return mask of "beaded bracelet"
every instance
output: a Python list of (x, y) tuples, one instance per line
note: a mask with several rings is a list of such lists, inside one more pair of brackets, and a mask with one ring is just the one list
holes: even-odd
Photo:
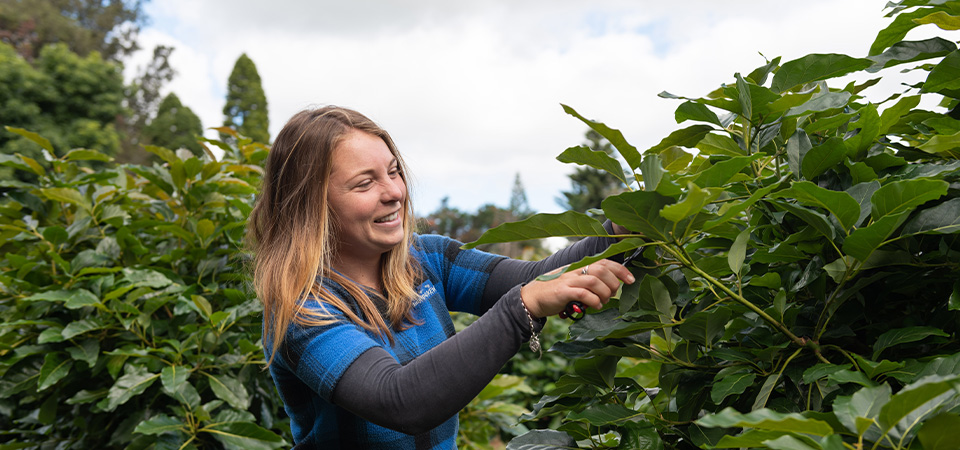
[(532, 351), (538, 353), (538, 360), (542, 356), (542, 352), (541, 345), (539, 339), (539, 332), (535, 329), (534, 320), (532, 315), (526, 307), (521, 298), (521, 304), (528, 318), (529, 323), (531, 331), (531, 336), (529, 340), (529, 346)]

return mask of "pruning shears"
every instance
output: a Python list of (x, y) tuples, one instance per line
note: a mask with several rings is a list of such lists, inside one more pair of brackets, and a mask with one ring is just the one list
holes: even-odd
[[(586, 308), (580, 301), (573, 301), (568, 303), (565, 309), (559, 313), (559, 317), (562, 319), (570, 318), (572, 320), (577, 321), (581, 319), (585, 316)], [(621, 265), (626, 266), (641, 254), (643, 250), (643, 247), (638, 247), (631, 255), (624, 259)]]

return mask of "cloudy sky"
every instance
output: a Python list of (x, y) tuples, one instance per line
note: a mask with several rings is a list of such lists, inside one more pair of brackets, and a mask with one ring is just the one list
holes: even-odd
[[(295, 112), (313, 106), (332, 104), (354, 108), (371, 117), (392, 134), (413, 172), (412, 192), (418, 213), (433, 211), (446, 196), (452, 205), (469, 212), (486, 203), (507, 206), (514, 178), (519, 173), (534, 211), (561, 212), (555, 198), (570, 187), (567, 175), (575, 168), (554, 159), (563, 149), (581, 144), (587, 126), (562, 111), (561, 104), (569, 105), (585, 116), (621, 130), (634, 147), (649, 148), (678, 127), (672, 116), (679, 102), (656, 97), (661, 90), (684, 96), (703, 96), (740, 72), (746, 74), (778, 55), (786, 61), (811, 53), (841, 53), (864, 57), (876, 33), (886, 25), (882, 0), (807, 0), (803, 2), (756, 0), (676, 0), (667, 2), (602, 0), (491, 0), (463, 2), (444, 0), (270, 0), (160, 0), (145, 4), (151, 23), (141, 34), (142, 53), (126, 67), (132, 74), (156, 43), (175, 46), (171, 61), (179, 75), (168, 87), (210, 127), (221, 124), (227, 79), (237, 58), (245, 52), (257, 65), (268, 101), (272, 137)], [(882, 100), (886, 94), (867, 90), (868, 97)]]

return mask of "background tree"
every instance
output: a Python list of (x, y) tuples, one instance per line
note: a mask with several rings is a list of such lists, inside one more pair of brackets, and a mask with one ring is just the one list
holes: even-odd
[(267, 102), (261, 83), (261, 79), (254, 63), (246, 54), (242, 54), (237, 60), (228, 80), (226, 104), (223, 109), (224, 119), (224, 125), (236, 129), (240, 134), (259, 142), (269, 142), (269, 124)]
[[(32, 66), (9, 45), (0, 43), (0, 124), (27, 129), (41, 134), (52, 143), (54, 148), (64, 151), (74, 148), (95, 148), (109, 155), (115, 155), (119, 147), (120, 136), (114, 124), (117, 115), (122, 114), (123, 82), (119, 65), (102, 59), (98, 52), (92, 52), (83, 58), (62, 44), (45, 46)], [(45, 161), (34, 144), (5, 131), (0, 136), (0, 153), (7, 155), (21, 153), (41, 163)], [(5, 167), (0, 178), (8, 179), (13, 175)]]
[(203, 150), (196, 137), (203, 134), (203, 129), (200, 118), (188, 107), (183, 105), (174, 93), (169, 93), (160, 104), (156, 116), (144, 129), (142, 135), (146, 144), (161, 146), (173, 150), (181, 148), (187, 148), (198, 156), (202, 155)]
[(11, 45), (29, 61), (39, 56), (45, 44), (64, 43), (73, 51), (83, 56), (95, 51), (100, 53), (105, 60), (119, 61), (138, 49), (137, 38), (141, 27), (146, 21), (141, 0), (0, 0), (0, 40)]
[(169, 57), (175, 48), (169, 46), (159, 45), (154, 48), (151, 60), (145, 67), (138, 69), (137, 75), (125, 89), (125, 95), (124, 104), (126, 108), (125, 114), (118, 118), (118, 126), (122, 131), (121, 149), (117, 158), (119, 162), (144, 163), (151, 159), (152, 155), (142, 149), (142, 145), (150, 143), (149, 138), (143, 135), (148, 122), (155, 113), (159, 114), (158, 108), (161, 98), (161, 90), (165, 84), (172, 80), (176, 72), (169, 63)]
[[(569, 176), (572, 190), (562, 192), (562, 197), (557, 199), (557, 204), (566, 209), (585, 213), (592, 209), (600, 209), (601, 202), (608, 197), (624, 191), (623, 183), (613, 175), (605, 171), (588, 166), (577, 167)], [(610, 156), (614, 155), (614, 148), (608, 141), (595, 131), (591, 129), (585, 133), (586, 142), (582, 145), (594, 151), (601, 151)]]

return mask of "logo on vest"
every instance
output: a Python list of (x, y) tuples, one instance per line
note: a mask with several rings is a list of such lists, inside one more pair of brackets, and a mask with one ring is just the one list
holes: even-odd
[(425, 281), (419, 288), (419, 295), (417, 299), (413, 303), (413, 307), (419, 304), (433, 295), (438, 291), (433, 284), (429, 281)]

